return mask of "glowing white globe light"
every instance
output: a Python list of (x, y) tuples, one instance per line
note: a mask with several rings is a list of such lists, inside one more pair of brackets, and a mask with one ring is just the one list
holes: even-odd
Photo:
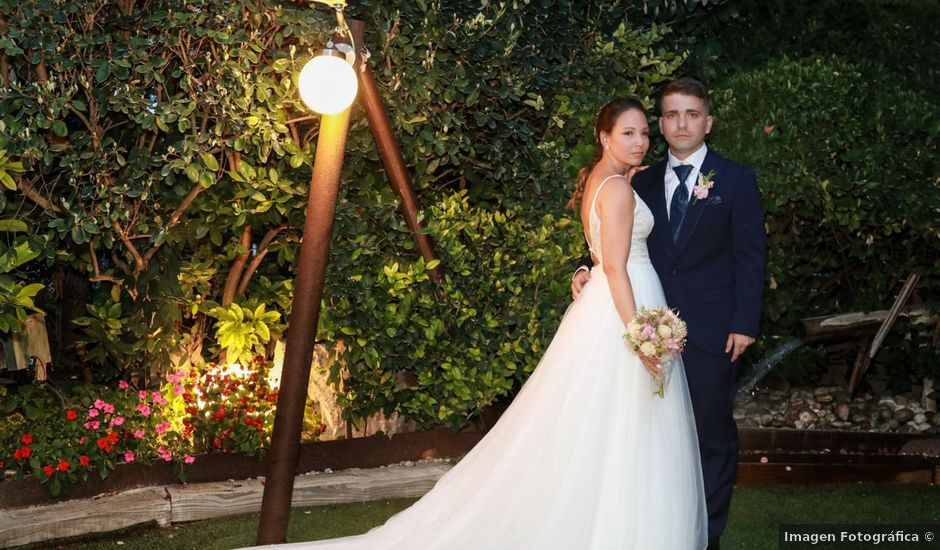
[(345, 59), (344, 55), (334, 50), (324, 50), (321, 54), (316, 56), (306, 63), (300, 72), (298, 83), (301, 99), (311, 109), (322, 114), (335, 114), (341, 112), (350, 106), (355, 98), (358, 90), (358, 84), (354, 69)]

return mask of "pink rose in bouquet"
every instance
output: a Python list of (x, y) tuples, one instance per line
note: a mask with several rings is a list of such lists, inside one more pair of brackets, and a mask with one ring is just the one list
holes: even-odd
[(669, 379), (671, 364), (667, 359), (680, 355), (684, 347), (687, 334), (687, 327), (685, 322), (681, 320), (675, 312), (666, 307), (651, 309), (641, 308), (627, 326), (627, 333), (623, 336), (631, 350), (644, 357), (658, 360), (661, 366), (660, 375), (653, 378), (653, 393), (661, 397), (665, 397), (665, 389)]

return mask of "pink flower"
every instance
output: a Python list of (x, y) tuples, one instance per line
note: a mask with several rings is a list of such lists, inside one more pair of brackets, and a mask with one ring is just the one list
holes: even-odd
[(82, 436), (79, 440), (78, 442), (80, 445), (84, 444), (87, 439), (87, 437), (86, 436)]
[(145, 417), (149, 417), (151, 414), (151, 410), (149, 406), (143, 403), (138, 405), (136, 409), (139, 413)]
[(106, 413), (110, 413), (108, 414), (114, 413), (115, 409), (113, 405), (111, 404), (105, 403), (103, 408), (101, 409)]
[(648, 339), (653, 337), (655, 334), (653, 327), (649, 325), (645, 325), (642, 330), (641, 335), (644, 339)]
[(129, 388), (129, 384), (126, 381), (122, 380), (120, 382), (119, 380), (118, 387), (121, 389), (125, 389)]
[(112, 426), (120, 426), (124, 424), (125, 419), (121, 416), (117, 416), (117, 417), (112, 418), (109, 425)]
[(98, 409), (104, 409), (104, 408), (106, 404), (107, 403), (100, 399), (96, 399), (94, 403), (94, 407)]
[(169, 427), (169, 423), (167, 422), (162, 422), (156, 426), (156, 430), (159, 436), (160, 435), (161, 435), (166, 432), (166, 431)]
[(92, 418), (96, 417), (100, 414), (99, 413), (98, 409), (94, 408), (90, 408), (88, 411), (88, 416)]
[(132, 462), (135, 460), (135, 456), (133, 452), (132, 451), (128, 451), (124, 453), (124, 458), (125, 462)]
[(135, 439), (139, 439), (144, 438), (145, 434), (144, 430), (140, 429), (138, 429), (134, 431), (133, 435)]
[(140, 390), (138, 393), (139, 399), (141, 399), (142, 400), (147, 398), (148, 394), (149, 393), (145, 390)]
[(154, 404), (161, 405), (165, 405), (168, 403), (166, 399), (162, 396), (160, 392), (154, 392), (152, 395), (152, 400)]
[(175, 395), (181, 395), (184, 391), (184, 389), (182, 385), (175, 385), (173, 391)]
[(97, 421), (89, 421), (84, 424), (85, 429), (95, 430), (99, 429), (99, 422)]
[(184, 459), (184, 463), (189, 464), (195, 462), (196, 458), (188, 454), (184, 454), (183, 461)]
[(163, 460), (168, 462), (172, 460), (172, 453), (163, 447), (158, 447), (157, 453)]
[(713, 178), (715, 174), (715, 171), (711, 171), (707, 174), (700, 174), (697, 182), (693, 189), (693, 193), (697, 201), (698, 200), (702, 200), (708, 197), (709, 191), (714, 185)]

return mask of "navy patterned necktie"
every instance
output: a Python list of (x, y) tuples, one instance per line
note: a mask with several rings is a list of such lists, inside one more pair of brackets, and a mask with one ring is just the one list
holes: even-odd
[(690, 165), (682, 164), (672, 167), (679, 180), (679, 184), (673, 195), (670, 206), (670, 222), (672, 233), (674, 243), (678, 241), (679, 234), (684, 216), (687, 209), (689, 198), (689, 193), (687, 188), (685, 182), (691, 172), (693, 167)]

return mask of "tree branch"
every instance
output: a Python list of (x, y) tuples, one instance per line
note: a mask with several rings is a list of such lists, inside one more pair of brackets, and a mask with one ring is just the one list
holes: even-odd
[(45, 210), (50, 210), (56, 213), (61, 213), (64, 211), (61, 208), (51, 202), (48, 198), (44, 196), (29, 182), (18, 178), (17, 182), (18, 188), (31, 200)]
[(94, 271), (94, 275), (88, 279), (91, 282), (110, 282), (118, 286), (123, 286), (123, 279), (113, 277), (112, 275), (101, 274), (93, 242), (89, 242), (90, 254)]
[(129, 238), (118, 220), (113, 220), (112, 226), (127, 249), (135, 261), (136, 266), (133, 272), (135, 275), (140, 273), (145, 269), (146, 265), (137, 248)]
[(242, 276), (235, 295), (243, 295), (254, 274), (264, 257), (268, 252), (271, 245), (278, 233), (287, 228), (287, 224), (281, 224), (268, 231), (259, 246), (256, 256), (254, 257)]
[(237, 255), (233, 261), (225, 282), (221, 304), (223, 307), (229, 305), (233, 302), (243, 270), (248, 258), (248, 252), (250, 247), (251, 233), (252, 231), (251, 226), (246, 226), (239, 241), (239, 245), (245, 253)]
[[(177, 225), (182, 214), (190, 207), (193, 202), (205, 189), (197, 182), (171, 216), (165, 230), (168, 231)], [(152, 246), (143, 257), (143, 262), (148, 263), (159, 250), (162, 244)]]

